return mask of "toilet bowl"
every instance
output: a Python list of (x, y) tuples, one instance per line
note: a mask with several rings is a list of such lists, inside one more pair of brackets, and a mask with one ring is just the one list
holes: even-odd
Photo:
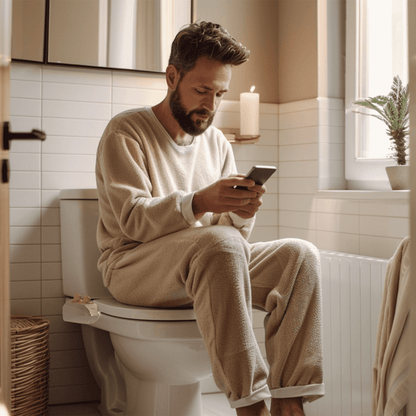
[[(62, 190), (60, 194), (62, 271), (64, 293), (68, 298), (63, 308), (63, 320), (81, 324), (82, 332), (89, 365), (101, 391), (100, 411), (102, 415), (157, 416), (202, 416), (200, 381), (212, 374), (210, 361), (199, 330), (193, 309), (164, 309), (137, 307), (123, 304), (117, 301), (104, 286), (101, 275), (96, 266), (100, 254), (96, 242), (96, 228), (98, 220), (98, 195), (96, 189)], [(82, 297), (87, 295), (91, 300)]]

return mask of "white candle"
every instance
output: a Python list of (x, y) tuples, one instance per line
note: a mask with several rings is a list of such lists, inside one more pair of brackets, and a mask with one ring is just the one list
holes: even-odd
[(242, 137), (247, 136), (259, 136), (259, 94), (253, 92), (256, 87), (252, 86), (249, 93), (240, 93), (240, 134)]

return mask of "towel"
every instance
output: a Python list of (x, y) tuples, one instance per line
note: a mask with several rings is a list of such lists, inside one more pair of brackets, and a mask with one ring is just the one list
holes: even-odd
[(409, 326), (408, 322), (409, 310), (410, 276), (410, 238), (406, 237), (400, 244), (393, 256), (388, 263), (377, 335), (376, 352), (373, 370), (373, 396), (372, 401), (373, 405), (372, 416), (395, 416), (405, 408), (409, 397), (409, 358), (408, 354)]

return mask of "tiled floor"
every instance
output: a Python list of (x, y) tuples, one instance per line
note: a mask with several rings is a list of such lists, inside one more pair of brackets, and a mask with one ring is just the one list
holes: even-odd
[[(229, 404), (226, 398), (221, 392), (217, 394), (206, 394), (202, 395), (203, 409), (203, 416), (235, 416), (236, 414), (235, 410), (230, 408)], [(85, 404), (50, 406), (48, 416), (101, 416), (97, 409), (99, 403), (87, 403)]]

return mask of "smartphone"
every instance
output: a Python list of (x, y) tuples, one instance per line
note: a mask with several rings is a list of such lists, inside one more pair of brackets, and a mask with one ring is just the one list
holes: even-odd
[[(275, 166), (269, 166), (257, 165), (252, 167), (252, 168), (245, 177), (245, 178), (254, 180), (255, 183), (259, 185), (263, 185), (277, 169)], [(242, 189), (246, 190), (247, 188), (248, 187), (240, 186), (236, 186), (235, 189)]]

